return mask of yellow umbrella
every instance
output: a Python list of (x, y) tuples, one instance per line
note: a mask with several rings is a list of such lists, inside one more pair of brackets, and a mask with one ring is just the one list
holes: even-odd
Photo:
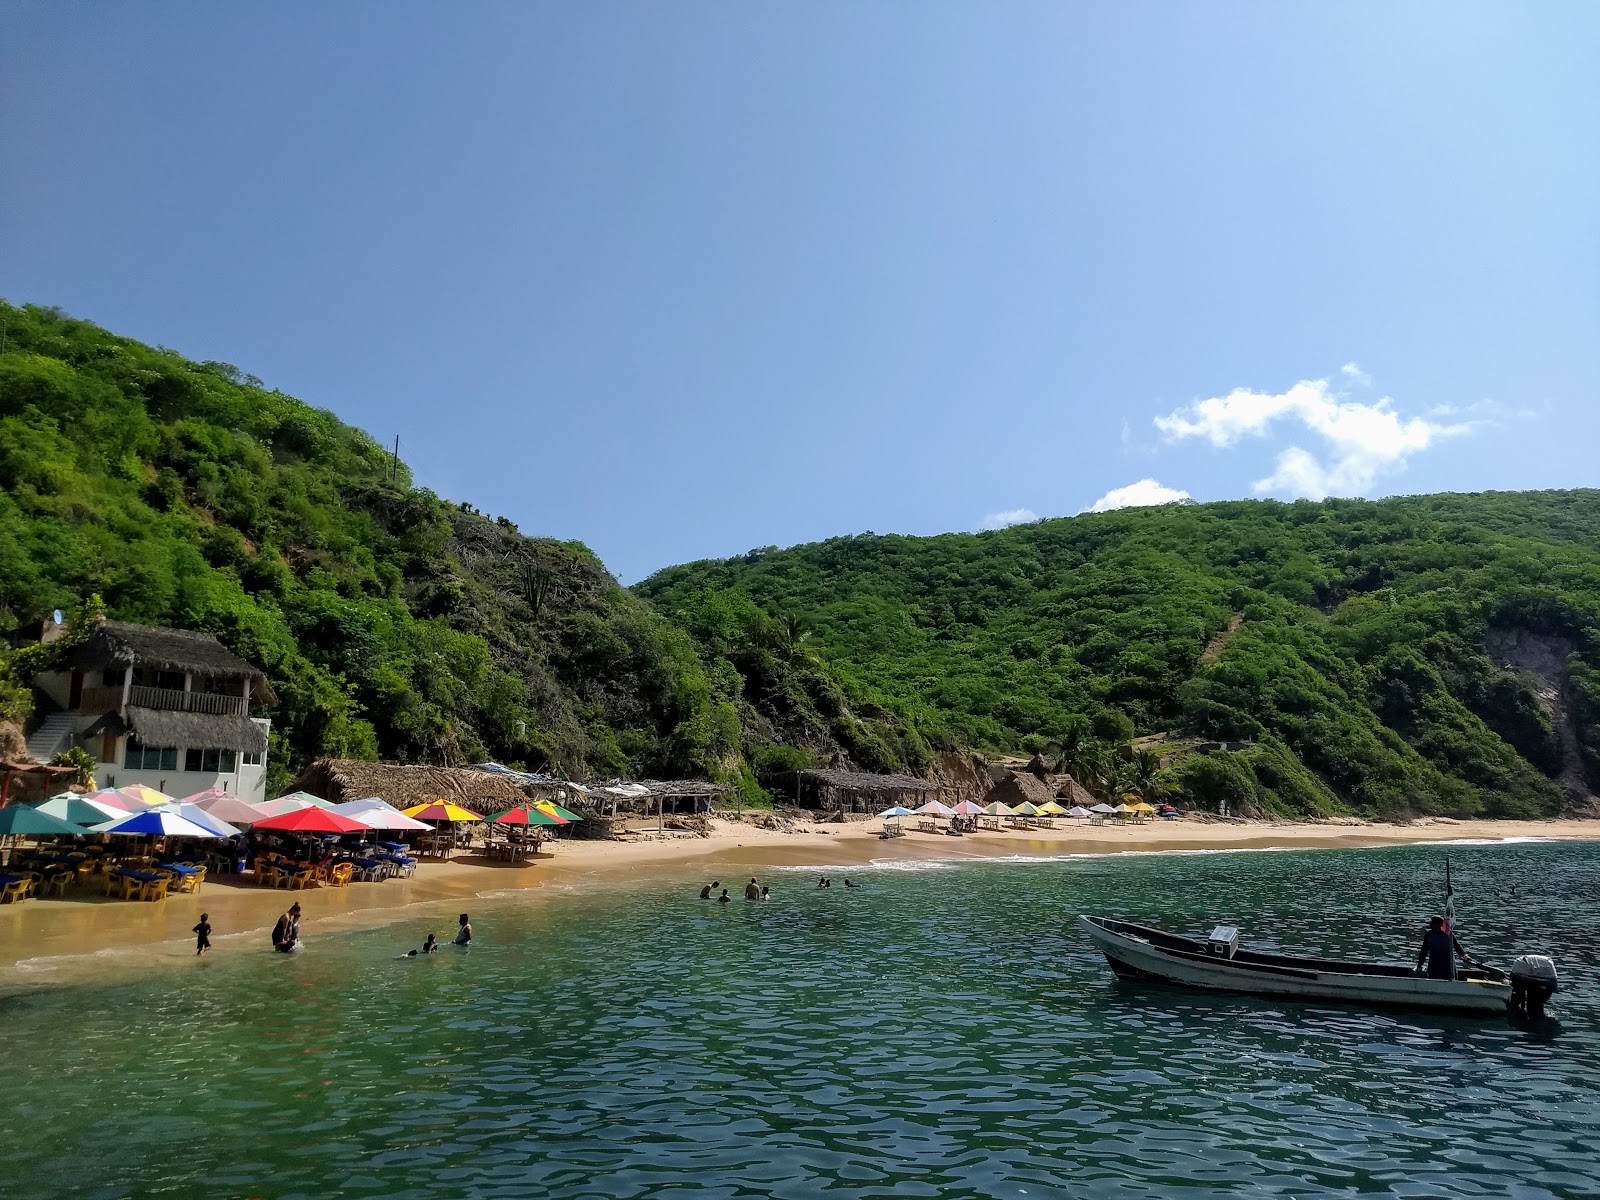
[(403, 811), (403, 815), (414, 819), (438, 821), (463, 822), (483, 820), (480, 816), (455, 804), (440, 799), (416, 805)]
[(1038, 814), (1043, 815), (1053, 816), (1060, 815), (1068, 815), (1068, 810), (1054, 800), (1052, 800), (1038, 807)]
[(1147, 803), (1142, 801), (1137, 801), (1126, 806), (1129, 812), (1153, 813), (1156, 811), (1154, 807)]

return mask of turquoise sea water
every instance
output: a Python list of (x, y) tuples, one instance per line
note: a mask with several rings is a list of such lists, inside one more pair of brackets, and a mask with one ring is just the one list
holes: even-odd
[[(849, 870), (865, 888), (815, 890), (816, 870), (771, 870), (772, 903), (705, 904), (687, 884), (648, 883), (602, 893), (478, 903), (473, 948), (397, 962), (430, 925), (321, 936), (308, 922), (306, 951), (291, 958), (232, 942), (206, 961), (105, 986), (53, 986), (0, 1000), (0, 1188), (8, 1198), (121, 1195), (486, 1197), (787, 1196), (1600, 1195), (1599, 846), (1547, 844), (1113, 857)], [(1078, 911), (1110, 913), (1190, 931), (1226, 917), (1286, 948), (1405, 959), (1438, 901), (1446, 851), (1457, 869), (1463, 941), (1493, 962), (1538, 948), (1554, 952), (1565, 976), (1552, 1021), (1532, 1030), (1503, 1021), (1324, 1009), (1118, 983), (1072, 926)]]

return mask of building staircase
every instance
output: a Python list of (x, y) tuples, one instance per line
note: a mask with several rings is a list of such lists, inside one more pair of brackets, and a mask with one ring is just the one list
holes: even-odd
[(27, 740), (26, 745), (29, 756), (39, 762), (48, 763), (53, 756), (68, 745), (74, 728), (75, 718), (71, 712), (58, 712), (49, 715)]

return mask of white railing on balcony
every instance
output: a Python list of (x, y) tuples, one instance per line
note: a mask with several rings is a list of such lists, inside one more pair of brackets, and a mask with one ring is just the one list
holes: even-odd
[(164, 710), (222, 715), (248, 715), (248, 702), (246, 697), (204, 693), (134, 685), (130, 688), (128, 703), (132, 706)]

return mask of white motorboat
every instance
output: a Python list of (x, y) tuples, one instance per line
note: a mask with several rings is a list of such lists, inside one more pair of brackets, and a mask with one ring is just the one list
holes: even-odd
[(1181, 986), (1298, 1000), (1483, 1013), (1504, 1013), (1513, 994), (1512, 977), (1491, 967), (1460, 967), (1456, 980), (1422, 977), (1406, 966), (1351, 962), (1263, 953), (1239, 948), (1237, 928), (1221, 926), (1206, 938), (1183, 937), (1133, 923), (1082, 915), (1079, 923), (1119, 977), (1154, 979)]

